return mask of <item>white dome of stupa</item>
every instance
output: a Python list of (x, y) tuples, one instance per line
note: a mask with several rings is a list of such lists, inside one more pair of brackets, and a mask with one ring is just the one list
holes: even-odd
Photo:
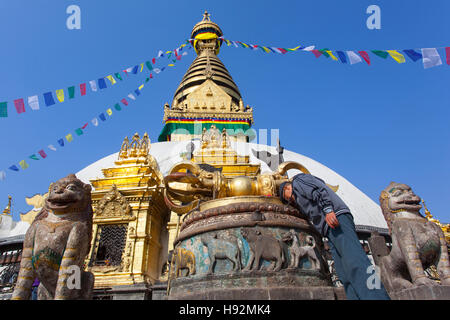
[[(347, 180), (326, 166), (312, 159), (300, 154), (284, 149), (284, 161), (294, 161), (300, 163), (310, 171), (310, 173), (322, 179), (327, 183), (331, 185), (339, 185), (337, 193), (349, 207), (354, 218), (358, 230), (370, 230), (385, 229), (387, 232), (387, 225), (382, 213), (380, 206)], [(173, 141), (171, 142), (160, 142), (151, 144), (150, 154), (154, 157), (158, 164), (162, 174), (166, 175), (172, 166), (179, 162), (184, 161), (181, 154), (187, 151), (186, 147), (192, 141)], [(276, 147), (259, 144), (239, 142), (231, 142), (231, 147), (236, 150), (239, 155), (246, 155), (250, 156), (250, 164), (261, 164), (261, 172), (270, 172), (271, 170), (266, 163), (255, 157), (252, 150), (259, 151), (267, 151), (273, 154), (277, 154)], [(114, 153), (95, 162), (76, 173), (76, 176), (85, 183), (90, 183), (89, 179), (103, 178), (102, 168), (113, 167), (118, 157), (118, 153)], [(288, 174), (290, 178), (299, 172), (295, 170), (290, 170)], [(200, 141), (193, 141), (197, 149)]]

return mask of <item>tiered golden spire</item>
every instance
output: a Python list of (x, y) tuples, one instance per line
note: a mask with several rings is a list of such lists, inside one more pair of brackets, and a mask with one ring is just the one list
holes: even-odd
[[(191, 35), (193, 46), (198, 56), (192, 63), (175, 92), (172, 105), (166, 104), (164, 108), (164, 120), (166, 126), (160, 136), (159, 141), (163, 141), (174, 132), (170, 124), (181, 120), (202, 122), (208, 129), (213, 121), (227, 120), (227, 124), (221, 123), (220, 129), (225, 126), (229, 129), (236, 127), (247, 129), (253, 124), (253, 112), (251, 107), (245, 106), (239, 90), (228, 71), (217, 56), (222, 42), (221, 38), (223, 34), (219, 26), (210, 20), (210, 16), (206, 10), (201, 21), (194, 26)], [(183, 122), (184, 125), (193, 122)]]
[(445, 238), (448, 244), (450, 244), (450, 224), (443, 224), (438, 220), (434, 218), (433, 217), (427, 207), (423, 199), (421, 200), (425, 211), (426, 218), (430, 221), (435, 223), (442, 229), (445, 236)]
[(8, 215), (12, 214), (11, 213), (12, 202), (12, 198), (9, 194), (8, 196), (8, 204), (3, 211), (3, 214)]

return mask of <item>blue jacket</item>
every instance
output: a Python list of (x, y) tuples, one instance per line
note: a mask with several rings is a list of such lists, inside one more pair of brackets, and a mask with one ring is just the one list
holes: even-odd
[(325, 215), (330, 212), (334, 211), (337, 216), (344, 213), (350, 213), (350, 210), (340, 197), (326, 185), (324, 181), (310, 174), (299, 173), (298, 175), (294, 176), (292, 181), (293, 193), (297, 205), (301, 212), (307, 215), (310, 221), (316, 229), (322, 236), (326, 236), (329, 227), (325, 220)]

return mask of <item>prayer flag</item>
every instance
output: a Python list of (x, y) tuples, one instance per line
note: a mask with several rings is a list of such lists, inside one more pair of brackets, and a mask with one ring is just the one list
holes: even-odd
[(18, 167), (15, 165), (13, 165), (8, 168), (14, 171), (19, 171)]
[(112, 114), (112, 109), (110, 108), (106, 110), (107, 113), (110, 117)]
[(48, 148), (53, 151), (56, 151), (56, 148), (52, 145), (48, 145)]
[(32, 96), (28, 97), (28, 103), (31, 109), (34, 110), (39, 110), (39, 103), (38, 96), (36, 95), (34, 96)]
[(136, 89), (135, 92), (138, 97), (140, 94), (140, 90), (138, 89)]
[(346, 51), (350, 61), (351, 66), (353, 64), (354, 64), (362, 62), (362, 59), (353, 51)]
[(395, 50), (387, 50), (387, 51), (392, 58), (399, 63), (405, 63), (405, 59), (403, 55), (397, 51)]
[(1, 102), (0, 105), (0, 117), (5, 117), (9, 116), (7, 114), (7, 102)]
[(311, 51), (315, 56), (317, 58), (321, 56), (322, 54), (323, 53), (318, 50), (311, 50)]
[(406, 49), (402, 51), (405, 52), (408, 56), (409, 58), (415, 62), (420, 59), (422, 59), (422, 54), (415, 51), (415, 50), (410, 49)]
[(107, 88), (106, 82), (104, 78), (99, 78), (98, 81), (99, 88), (102, 89)]
[(126, 99), (124, 98), (120, 101), (126, 106), (128, 106), (128, 103)]
[(14, 104), (18, 114), (25, 112), (24, 100), (22, 98), (14, 100)]
[(114, 76), (115, 74), (116, 78), (122, 81), (123, 80), (120, 74), (121, 73), (115, 73)]
[(338, 59), (331, 53), (333, 52), (329, 50), (325, 51), (331, 56), (333, 60), (337, 61)]
[(1, 172), (0, 170), (0, 180), (4, 180), (6, 177), (6, 172), (2, 170)]
[(141, 66), (139, 73), (140, 72), (142, 72), (143, 71), (144, 63), (141, 63), (140, 67)]
[(73, 138), (72, 134), (68, 133), (70, 134), (66, 135), (66, 138), (69, 143), (72, 142)]
[(120, 105), (118, 104), (120, 103), (116, 103), (114, 106), (114, 108), (118, 111), (122, 110), (121, 109)]
[(97, 85), (95, 80), (90, 80), (92, 81), (89, 81), (90, 86), (92, 91), (96, 92), (97, 90)]
[(63, 147), (64, 145), (64, 141), (62, 138), (58, 140), (58, 143), (61, 144), (59, 145)]
[(158, 58), (165, 56), (164, 55), (163, 51), (159, 50), (157, 57)]
[(154, 72), (158, 74), (162, 71), (158, 68), (155, 68), (154, 71)]
[(70, 86), (72, 87), (68, 87), (69, 99), (73, 99), (75, 95), (75, 86)]
[(19, 164), (22, 168), (23, 169), (27, 169), (29, 166), (29, 164), (24, 161), (26, 160), (23, 160), (19, 162)]
[(446, 61), (449, 66), (450, 64), (450, 47), (447, 47), (445, 48), (446, 52)]
[(141, 84), (138, 89), (141, 90), (143, 89), (144, 85), (145, 84)]
[(146, 65), (150, 72), (151, 71), (153, 70), (153, 67), (151, 63), (149, 62), (151, 61), (147, 61), (146, 64)]
[(365, 51), (358, 51), (358, 52), (361, 56), (366, 62), (369, 66), (370, 64), (370, 58), (367, 52)]
[(81, 128), (81, 129), (85, 129), (87, 127), (88, 123), (85, 123)]
[(168, 64), (168, 66), (174, 66), (174, 64)]
[(80, 95), (82, 96), (86, 95), (86, 83), (82, 83), (81, 85), (80, 83)]
[(44, 160), (47, 156), (44, 150), (39, 150), (38, 152), (41, 156)]
[(152, 79), (153, 77), (153, 76), (151, 72), (149, 78)]
[(127, 95), (129, 96), (128, 97), (133, 100), (137, 100), (136, 99), (131, 93)]
[(139, 66), (140, 65), (136, 65), (132, 70), (132, 73), (135, 74), (138, 72)]
[(34, 154), (28, 157), (33, 160), (39, 160), (39, 158), (36, 158), (38, 157)]
[(90, 121), (92, 122), (94, 126), (98, 126), (98, 119), (96, 118), (94, 118)]
[(315, 48), (314, 44), (313, 46), (309, 46), (305, 48), (304, 48), (300, 50), (307, 51), (311, 51), (315, 49)]
[(422, 51), (423, 61), (423, 65), (425, 69), (436, 66), (441, 65), (442, 63), (440, 56), (436, 49), (437, 48), (422, 48), (421, 51)]
[(156, 63), (156, 59), (154, 58), (152, 58), (152, 63), (155, 64)]
[(329, 53), (327, 52), (330, 51), (326, 48), (324, 49), (319, 50), (322, 54), (328, 58), (330, 57)]
[(165, 67), (162, 67), (161, 70), (161, 72), (165, 70)]
[(75, 133), (79, 136), (83, 134), (83, 130), (81, 128), (77, 128), (76, 130), (75, 128)]
[(337, 54), (339, 58), (342, 63), (347, 63), (347, 60), (345, 55), (344, 52), (340, 51), (336, 51)]
[(46, 92), (48, 93), (44, 93), (44, 98), (46, 106), (50, 106), (55, 104), (54, 97), (53, 99), (52, 92)]
[(378, 56), (384, 59), (386, 59), (388, 55), (388, 52), (380, 50), (371, 50), (372, 52), (373, 53)]
[(55, 91), (56, 93), (57, 98), (59, 101), (60, 102), (64, 102), (64, 93), (63, 89), (60, 89)]
[(106, 117), (105, 117), (104, 113), (101, 113), (99, 116), (99, 117), (102, 121), (106, 121)]
[(113, 86), (116, 82), (112, 75), (109, 75), (108, 74), (107, 79), (110, 80), (110, 81)]

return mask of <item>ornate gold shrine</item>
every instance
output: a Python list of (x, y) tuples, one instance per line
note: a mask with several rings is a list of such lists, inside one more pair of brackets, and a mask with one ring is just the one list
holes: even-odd
[(146, 132), (142, 138), (136, 133), (130, 142), (126, 136), (123, 142), (117, 159), (113, 167), (101, 169), (105, 178), (94, 179), (90, 181), (94, 189), (92, 196), (94, 213), (93, 222), (93, 238), (90, 252), (86, 260), (87, 269), (95, 274), (95, 288), (102, 288), (120, 285), (129, 285), (139, 283), (154, 283), (160, 276), (164, 258), (167, 250), (161, 240), (165, 237), (164, 232), (168, 217), (168, 212), (163, 201), (161, 188), (162, 176), (155, 160), (149, 153), (150, 141)]

